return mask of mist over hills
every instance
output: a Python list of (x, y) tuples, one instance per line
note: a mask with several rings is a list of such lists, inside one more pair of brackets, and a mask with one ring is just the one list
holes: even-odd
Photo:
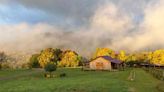
[[(163, 40), (164, 28), (164, 2), (161, 0), (153, 1), (155, 0), (145, 1), (136, 1), (137, 5), (139, 2), (142, 6), (140, 8), (134, 5), (131, 0), (125, 1), (120, 1), (119, 0), (120, 4), (114, 1), (110, 0), (105, 2), (97, 3), (97, 1), (91, 1), (95, 2), (95, 6), (91, 4), (93, 3), (89, 3), (90, 6), (85, 6), (87, 3), (87, 1), (83, 2), (83, 5), (78, 8), (72, 7), (71, 1), (67, 4), (67, 8), (65, 6), (61, 6), (64, 1), (58, 2), (59, 6), (54, 7), (50, 7), (43, 4), (43, 2), (38, 5), (36, 2), (34, 4), (30, 3), (33, 1), (18, 1), (9, 6), (12, 3), (7, 3), (3, 0), (0, 11), (3, 11), (3, 15), (0, 16), (3, 17), (5, 15), (5, 18), (11, 21), (17, 21), (19, 20), (14, 20), (13, 16), (6, 15), (6, 12), (11, 12), (10, 9), (15, 6), (11, 6), (15, 4), (21, 5), (18, 8), (19, 11), (19, 8), (27, 13), (31, 14), (32, 17), (23, 15), (24, 12), (20, 12), (22, 13), (17, 15), (21, 16), (14, 19), (20, 19), (19, 22), (5, 23), (0, 23), (0, 46), (1, 50), (12, 55), (12, 53), (21, 53), (22, 55), (26, 54), (29, 55), (38, 52), (43, 49), (51, 47), (54, 48), (67, 49), (71, 49), (77, 52), (81, 55), (86, 56), (90, 56), (97, 48), (104, 47), (110, 48), (116, 51), (122, 50), (126, 50), (128, 52), (133, 52), (147, 50), (164, 49), (164, 44)], [(132, 10), (130, 10), (127, 8), (121, 8), (128, 4), (129, 4)], [(69, 7), (71, 10), (69, 14), (65, 12)], [(29, 19), (38, 19), (31, 23), (28, 21), (34, 21)], [(81, 10), (81, 15), (77, 13), (79, 13), (79, 8)], [(49, 4), (50, 2), (54, 3), (53, 0), (49, 0)], [(35, 14), (35, 12), (41, 14), (39, 15)], [(84, 10), (88, 7), (88, 11)], [(12, 14), (18, 14), (16, 12)], [(54, 15), (58, 13), (58, 16)], [(59, 22), (61, 24), (55, 24)], [(27, 16), (23, 18), (22, 16)], [(39, 19), (36, 18), (39, 17)], [(54, 23), (51, 22), (54, 21)]]

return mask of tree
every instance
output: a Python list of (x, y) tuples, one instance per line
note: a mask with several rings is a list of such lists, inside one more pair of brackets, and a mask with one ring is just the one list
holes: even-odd
[(79, 66), (81, 60), (81, 56), (79, 56), (76, 52), (69, 50), (65, 50), (67, 51), (63, 52), (61, 60), (58, 64), (60, 67), (75, 67)]
[(135, 54), (131, 54), (127, 56), (127, 58), (126, 62), (135, 61), (138, 59), (136, 58)]
[(94, 54), (93, 59), (100, 56), (110, 56), (114, 58), (115, 58), (115, 52), (112, 50), (108, 48), (97, 48), (95, 53)]
[(132, 67), (135, 63), (136, 64), (137, 59), (135, 55), (136, 54), (131, 54), (127, 56), (126, 63)]
[(158, 65), (164, 65), (164, 50), (157, 50), (152, 53), (149, 53), (149, 59), (151, 63)]
[(0, 52), (0, 63), (5, 62), (7, 58), (7, 56), (4, 52)]
[(57, 65), (54, 63), (52, 62), (47, 63), (44, 67), (44, 70), (47, 72), (49, 72), (51, 78), (52, 75), (52, 72), (56, 70), (57, 69)]
[(7, 61), (8, 56), (3, 52), (0, 52), (0, 70), (4, 64), (1, 63), (4, 63), (6, 61)]
[(124, 62), (126, 61), (127, 57), (125, 53), (125, 51), (121, 50), (118, 56), (118, 59)]
[(29, 67), (34, 68), (39, 68), (40, 66), (38, 59), (39, 55), (40, 54), (35, 54), (31, 56), (29, 64)]
[(55, 64), (57, 64), (57, 62), (59, 58), (56, 54), (55, 49), (49, 48), (44, 50), (43, 50), (38, 58), (40, 66), (44, 68), (47, 63), (51, 63), (51, 62)]
[(148, 52), (147, 58), (149, 61), (150, 64), (151, 62), (151, 61), (153, 58), (153, 52)]
[(148, 52), (138, 52), (140, 53), (136, 53), (135, 55), (138, 62), (143, 62), (141, 63), (146, 62), (148, 61)]
[(57, 60), (60, 61), (62, 56), (62, 52), (64, 52), (60, 49), (55, 49), (55, 55), (57, 56)]

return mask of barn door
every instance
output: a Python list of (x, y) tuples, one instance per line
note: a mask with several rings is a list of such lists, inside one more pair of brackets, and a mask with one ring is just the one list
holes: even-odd
[(96, 69), (101, 70), (103, 69), (103, 63), (101, 62), (96, 62)]

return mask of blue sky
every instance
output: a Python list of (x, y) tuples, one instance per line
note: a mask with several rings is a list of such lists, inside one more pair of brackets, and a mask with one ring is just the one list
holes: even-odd
[(16, 24), (24, 22), (31, 24), (40, 23), (40, 22), (49, 23), (53, 23), (51, 22), (56, 21), (61, 22), (58, 19), (61, 17), (57, 17), (54, 15), (52, 16), (51, 14), (47, 14), (47, 13), (41, 10), (37, 9), (33, 9), (27, 8), (22, 5), (18, 4), (13, 4), (15, 5), (0, 5), (0, 23), (3, 24)]
[(107, 2), (113, 3), (119, 7), (121, 10), (126, 12), (130, 16), (133, 18), (134, 22), (138, 23), (141, 21), (142, 21), (143, 16), (143, 12), (144, 8), (150, 1), (151, 0), (137, 0), (134, 4), (134, 0), (125, 0), (127, 1), (121, 0), (88, 0), (69, 0), (69, 2), (66, 0), (20, 0), (0, 0), (0, 23), (3, 24), (15, 24), (23, 22), (30, 23), (28, 24), (47, 23), (54, 24), (58, 26), (69, 26), (73, 27), (86, 25), (88, 24), (91, 17), (94, 13), (98, 7), (106, 3)]

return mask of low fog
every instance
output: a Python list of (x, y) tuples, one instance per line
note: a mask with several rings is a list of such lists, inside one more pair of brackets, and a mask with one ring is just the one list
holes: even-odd
[(80, 26), (73, 28), (60, 27), (56, 25), (45, 23), (29, 24), (25, 22), (16, 24), (0, 24), (0, 47), (2, 51), (9, 53), (13, 52), (30, 53), (34, 53), (48, 47), (64, 49), (71, 49), (76, 51), (80, 54), (86, 56), (90, 55), (99, 47), (107, 47), (117, 51), (122, 50), (131, 51), (150, 50), (164, 48), (164, 41), (163, 43), (164, 38), (163, 33), (164, 35), (164, 3), (162, 0), (156, 3), (150, 3), (144, 7), (142, 20), (137, 23), (133, 22), (133, 15), (130, 15), (120, 9), (120, 7), (110, 2), (100, 5), (96, 8), (92, 15), (90, 15), (88, 24), (86, 25)]

